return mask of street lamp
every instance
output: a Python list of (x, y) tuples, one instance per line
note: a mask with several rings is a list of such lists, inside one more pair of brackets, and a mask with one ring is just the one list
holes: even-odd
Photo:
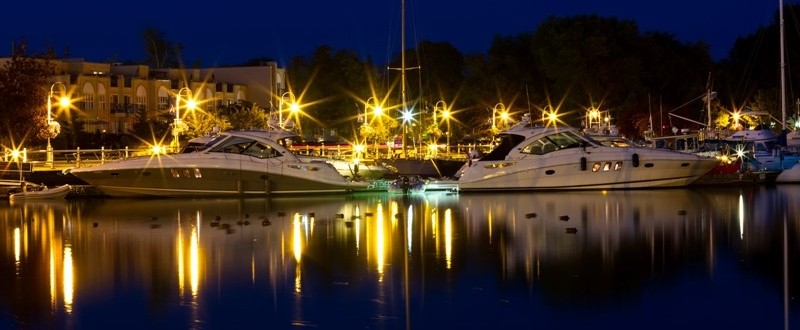
[(365, 102), (364, 125), (369, 125), (368, 115), (371, 107), (373, 114), (373, 120), (378, 117), (382, 115), (383, 111), (382, 106), (378, 103), (378, 99), (375, 97), (371, 97)]
[(279, 126), (282, 130), (284, 128), (283, 113), (283, 107), (286, 102), (287, 95), (289, 98), (289, 109), (291, 113), (296, 114), (300, 109), (299, 105), (295, 102), (295, 96), (292, 92), (288, 91), (281, 95), (279, 106)]
[(373, 137), (375, 144), (375, 153), (377, 157), (379, 151), (377, 142), (377, 133), (372, 130), (372, 126), (369, 120), (368, 114), (372, 111), (373, 117), (372, 115), (373, 121), (381, 116), (382, 116), (383, 110), (382, 106), (379, 104), (379, 100), (375, 97), (369, 97), (365, 103), (364, 116), (364, 128), (363, 132), (365, 136), (365, 141), (371, 135), (376, 135)]
[(497, 128), (496, 123), (496, 115), (499, 109), (501, 116), (507, 116), (507, 114), (505, 106), (503, 103), (498, 103), (494, 106), (492, 114), (492, 129), (493, 135), (495, 131), (496, 132)]
[(183, 87), (176, 93), (175, 112), (175, 116), (173, 130), (174, 139), (173, 144), (176, 152), (179, 148), (180, 143), (179, 138), (180, 134), (186, 129), (186, 125), (182, 121), (180, 114), (180, 107), (181, 95), (184, 91), (188, 94), (187, 100), (187, 104), (186, 106), (187, 110), (193, 110), (196, 106), (196, 102), (193, 97), (191, 89), (187, 87)]
[(438, 130), (438, 122), (436, 116), (437, 111), (441, 112), (442, 119), (446, 120), (447, 124), (446, 139), (446, 153), (449, 158), (450, 146), (450, 126), (449, 122), (450, 116), (450, 111), (445, 101), (438, 101), (434, 107), (434, 113), (433, 118), (436, 129)]
[(61, 108), (68, 108), (71, 101), (67, 95), (66, 86), (60, 82), (56, 82), (51, 85), (47, 100), (47, 124), (48, 128), (46, 154), (47, 152), (47, 162), (51, 168), (54, 168), (54, 163), (53, 150), (51, 144), (51, 138), (57, 136), (60, 131), (60, 124), (52, 119), (52, 101), (55, 87), (59, 86), (61, 95), (59, 99), (59, 104)]
[(445, 107), (445, 108), (442, 115), (446, 121), (447, 126), (446, 135), (446, 143), (447, 147), (446, 152), (447, 157), (449, 157), (450, 149), (450, 120), (451, 114), (449, 109)]

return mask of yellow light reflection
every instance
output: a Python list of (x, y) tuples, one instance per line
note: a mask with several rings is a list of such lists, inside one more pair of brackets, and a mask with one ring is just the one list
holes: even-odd
[(15, 227), (13, 232), (14, 242), (14, 253), (15, 261), (18, 268), (20, 263), (21, 247), (21, 234), (20, 229), (19, 227)]
[(445, 251), (446, 265), (447, 269), (451, 269), (452, 263), (452, 220), (451, 209), (447, 209), (444, 216), (445, 246)]
[(407, 231), (406, 235), (407, 239), (407, 246), (408, 252), (412, 252), (413, 243), (412, 245), (413, 239), (412, 231), (413, 227), (413, 205), (409, 205), (407, 212)]
[(376, 235), (376, 242), (377, 264), (377, 270), (379, 274), (379, 282), (383, 282), (383, 276), (385, 257), (384, 255), (385, 251), (384, 221), (382, 206), (379, 202), (377, 210)]
[(178, 224), (178, 228), (176, 244), (178, 267), (178, 282), (179, 296), (183, 297), (185, 290), (185, 285), (184, 281), (185, 277), (185, 262), (184, 264), (185, 257), (185, 253), (183, 247), (183, 231), (180, 225), (180, 218)]
[(66, 312), (71, 314), (72, 310), (74, 290), (74, 275), (73, 264), (72, 251), (71, 244), (65, 244), (64, 250), (63, 281), (64, 303)]
[(299, 213), (295, 213), (293, 218), (293, 251), (296, 262), (298, 263), (301, 261), (302, 251), (302, 237), (303, 231), (301, 227), (302, 223), (301, 222), (301, 217)]
[(399, 206), (397, 202), (396, 201), (392, 201), (390, 205), (391, 215), (392, 227), (395, 228), (397, 223), (397, 219), (399, 212)]
[(198, 293), (200, 260), (199, 262), (199, 229), (196, 225), (192, 229), (190, 240), (190, 282), (192, 294), (193, 297), (196, 297)]
[(50, 267), (49, 271), (50, 279), (50, 302), (51, 312), (55, 311), (56, 301), (57, 301), (56, 294), (56, 277), (55, 254), (53, 250), (53, 246), (51, 243), (50, 252), (49, 263)]
[(355, 211), (355, 213), (356, 217), (354, 221), (355, 229), (355, 237), (356, 251), (356, 255), (359, 255), (360, 249), (360, 226), (361, 222), (360, 217), (360, 207), (356, 206)]
[(431, 215), (431, 230), (434, 240), (435, 253), (438, 258), (439, 255), (439, 245), (438, 224), (438, 212), (435, 208)]

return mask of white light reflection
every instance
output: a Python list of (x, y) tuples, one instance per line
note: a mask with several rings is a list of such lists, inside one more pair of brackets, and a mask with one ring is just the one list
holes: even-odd
[(74, 290), (74, 275), (73, 264), (72, 251), (71, 244), (67, 243), (69, 244), (65, 244), (64, 251), (63, 279), (64, 303), (66, 312), (71, 314), (72, 310)]
[(739, 223), (740, 235), (740, 239), (743, 239), (744, 233), (744, 222), (745, 218), (744, 209), (744, 199), (742, 194), (740, 192), (739, 199), (738, 211)]
[(452, 220), (451, 209), (448, 208), (445, 212), (444, 218), (445, 224), (444, 222), (445, 240), (445, 249), (446, 265), (447, 269), (451, 269), (452, 263)]
[(361, 222), (360, 217), (360, 207), (356, 206), (355, 211), (355, 213), (356, 217), (354, 221), (355, 223), (355, 234), (356, 254), (358, 257), (360, 250), (360, 226)]

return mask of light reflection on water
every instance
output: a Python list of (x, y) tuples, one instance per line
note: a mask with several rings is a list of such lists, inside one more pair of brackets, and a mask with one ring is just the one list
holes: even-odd
[(767, 187), (522, 193), (516, 194), (436, 194), (404, 196), (384, 194), (298, 198), (235, 199), (77, 200), (0, 204), (1, 257), (0, 328), (39, 327), (76, 328), (113, 326), (119, 328), (238, 328), (243, 326), (378, 328), (456, 327), (465, 328), (509, 326), (556, 328), (583, 328), (591, 326), (670, 328), (682, 326), (790, 328), (800, 315), (794, 284), (800, 235), (797, 216), (800, 206), (800, 186)]

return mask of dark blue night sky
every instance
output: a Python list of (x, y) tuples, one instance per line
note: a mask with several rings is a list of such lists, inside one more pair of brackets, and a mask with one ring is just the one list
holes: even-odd
[[(6, 45), (0, 56), (9, 55), (12, 42), (23, 39), (27, 40), (32, 50), (41, 50), (45, 44), (53, 45), (59, 53), (92, 61), (144, 60), (144, 48), (140, 33), (149, 26), (161, 29), (169, 40), (184, 45), (184, 59), (186, 63), (200, 62), (205, 66), (235, 64), (254, 58), (273, 58), (283, 64), (293, 56), (307, 56), (320, 45), (328, 45), (336, 49), (353, 50), (377, 63), (383, 63), (400, 49), (400, 0), (301, 1), (262, 1), (221, 3), (156, 1), (148, 0), (110, 5), (107, 1), (88, 0), (76, 3), (43, 3), (27, 1), (15, 3), (17, 15), (7, 15), (0, 22), (0, 38)], [(412, 46), (415, 41), (449, 42), (465, 53), (486, 52), (494, 35), (509, 35), (533, 31), (542, 20), (550, 16), (563, 17), (582, 14), (593, 14), (637, 21), (642, 32), (657, 31), (671, 33), (683, 42), (705, 41), (711, 45), (712, 56), (716, 59), (724, 58), (738, 36), (753, 33), (758, 27), (771, 23), (781, 0), (673, 0), (669, 1), (593, 0), (559, 0), (430, 1), (406, 0), (407, 46)]]

